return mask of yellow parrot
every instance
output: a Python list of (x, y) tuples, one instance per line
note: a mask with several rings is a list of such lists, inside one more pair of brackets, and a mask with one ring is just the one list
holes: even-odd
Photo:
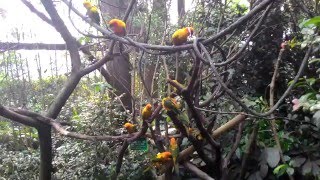
[(152, 162), (158, 162), (162, 163), (167, 162), (172, 160), (172, 156), (171, 152), (167, 151), (159, 153), (158, 153), (154, 159), (152, 159)]
[(175, 138), (173, 136), (170, 140), (170, 146), (169, 146), (171, 154), (172, 154), (173, 161), (174, 167), (175, 170), (177, 175), (179, 175), (179, 166), (177, 162), (176, 162), (179, 152), (178, 144), (177, 143)]
[(130, 123), (126, 123), (125, 122), (124, 127), (127, 131), (129, 134), (133, 133), (137, 131), (136, 126)]
[(171, 111), (175, 113), (176, 115), (180, 114), (179, 108), (175, 99), (170, 97), (165, 97), (167, 98), (163, 98), (162, 101), (162, 105), (167, 111)]
[(142, 115), (142, 119), (145, 120), (147, 120), (152, 114), (152, 105), (151, 104), (147, 104), (143, 109), (141, 115)]
[(114, 19), (110, 20), (108, 24), (109, 24), (109, 26), (116, 35), (121, 36), (125, 36), (126, 34), (126, 26), (125, 22), (121, 21), (123, 20), (117, 19)]
[(89, 1), (84, 1), (83, 4), (84, 6), (87, 10), (86, 15), (95, 23), (99, 25), (100, 25), (100, 16), (98, 10), (98, 8), (97, 7), (92, 5)]
[(172, 41), (173, 45), (178, 46), (183, 44), (187, 42), (188, 37), (193, 35), (194, 31), (195, 30), (191, 27), (184, 27), (186, 28), (178, 29), (177, 32), (176, 30), (172, 36)]

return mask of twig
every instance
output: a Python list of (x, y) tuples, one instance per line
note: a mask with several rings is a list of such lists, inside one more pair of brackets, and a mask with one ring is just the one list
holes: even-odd
[[(302, 74), (305, 67), (307, 63), (312, 50), (312, 46), (310, 46), (307, 51), (303, 60), (301, 64), (298, 72), (294, 79), (292, 84), (290, 84), (290, 85), (285, 92), (274, 106), (270, 108), (270, 110), (264, 113), (259, 113), (247, 107), (241, 100), (241, 99), (236, 96), (231, 89), (229, 89), (220, 76), (214, 64), (212, 63), (209, 64), (214, 73), (216, 77), (216, 78), (221, 85), (224, 91), (236, 102), (246, 111), (254, 115), (264, 117), (262, 116), (267, 116), (271, 114), (275, 111), (285, 98), (290, 92), (293, 88), (295, 84), (299, 79), (299, 78)], [(205, 46), (200, 43), (199, 43), (201, 48), (204, 52), (207, 59), (209, 59), (209, 62), (212, 62), (211, 58), (208, 52), (205, 47)]]
[(218, 66), (216, 65), (222, 66), (230, 63), (238, 59), (238, 57), (242, 55), (244, 51), (247, 47), (252, 38), (256, 33), (261, 26), (264, 21), (266, 18), (271, 8), (273, 3), (271, 3), (264, 12), (262, 16), (257, 24), (249, 36), (246, 41), (237, 53), (236, 53), (230, 58), (226, 61), (224, 61), (221, 63), (216, 63), (215, 66)]
[(124, 154), (127, 149), (129, 145), (128, 141), (126, 139), (123, 143), (118, 156), (116, 166), (116, 176), (117, 174), (117, 177), (120, 172), (122, 164)]
[(238, 132), (235, 139), (235, 142), (234, 142), (230, 151), (226, 157), (223, 162), (222, 169), (223, 174), (222, 179), (227, 179), (228, 171), (228, 165), (230, 161), (230, 160), (238, 147), (239, 146), (242, 135), (243, 127), (244, 123), (242, 123), (244, 122), (240, 123), (238, 128)]
[(131, 11), (132, 11), (133, 7), (133, 6), (136, 2), (136, 0), (131, 0), (129, 5), (127, 9), (126, 10), (125, 14), (123, 18), (123, 21), (126, 22), (129, 16)]
[(49, 25), (54, 26), (50, 18), (49, 18), (44, 14), (36, 9), (29, 1), (25, 0), (21, 0), (29, 9), (31, 11), (34, 13), (40, 18), (44, 21), (48, 23)]
[(243, 179), (246, 171), (247, 163), (248, 159), (255, 144), (257, 136), (258, 130), (259, 128), (258, 123), (255, 123), (253, 127), (252, 134), (251, 132), (250, 138), (247, 145), (245, 152), (243, 156), (241, 165), (240, 178), (238, 179)]
[[(274, 99), (275, 83), (278, 75), (279, 67), (280, 62), (285, 49), (281, 49), (278, 56), (276, 63), (274, 66), (274, 71), (270, 85), (270, 94), (269, 101), (270, 107), (274, 106)], [(277, 131), (275, 119), (272, 119), (271, 122), (271, 127), (273, 134), (274, 139), (276, 143), (277, 147), (279, 151), (280, 156), (282, 163), (285, 163), (285, 161), (279, 138), (278, 135), (278, 131)], [(292, 180), (294, 179), (292, 175), (288, 174), (289, 179)], [(275, 118), (274, 114), (270, 114), (271, 118)]]

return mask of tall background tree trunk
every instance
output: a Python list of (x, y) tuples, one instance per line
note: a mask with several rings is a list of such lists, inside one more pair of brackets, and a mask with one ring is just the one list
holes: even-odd
[[(113, 86), (116, 90), (116, 95), (122, 95), (121, 100), (124, 105), (127, 109), (131, 111), (132, 107), (131, 94), (131, 81), (130, 66), (131, 68), (129, 54), (122, 54), (116, 55), (113, 60), (106, 63), (106, 68), (108, 72), (108, 77), (105, 77), (107, 82)], [(127, 7), (130, 1), (124, 0), (106, 0), (101, 2), (101, 11), (103, 15), (107, 22), (111, 19), (114, 18), (122, 19), (125, 13)], [(114, 49), (114, 52), (121, 52), (117, 43)], [(127, 22), (127, 30), (131, 27)]]

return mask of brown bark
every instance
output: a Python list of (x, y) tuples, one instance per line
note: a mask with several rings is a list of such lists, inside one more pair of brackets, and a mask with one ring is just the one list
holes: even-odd
[[(116, 95), (121, 96), (119, 95), (125, 94), (121, 97), (121, 101), (128, 110), (132, 110), (131, 91), (131, 79), (130, 68), (131, 66), (129, 60), (129, 54), (121, 54), (113, 57), (113, 60), (106, 63), (106, 67), (107, 73), (104, 72), (103, 75), (107, 82), (113, 86), (116, 90)], [(106, 0), (105, 3), (101, 2), (101, 13), (109, 15), (110, 19), (115, 18), (121, 19), (121, 17), (124, 17), (126, 9), (130, 1), (118, 0)], [(115, 53), (120, 51), (118, 44), (117, 44), (114, 48)], [(127, 24), (127, 30), (129, 29)]]
[(178, 0), (178, 12), (179, 18), (183, 17), (185, 14), (185, 0)]

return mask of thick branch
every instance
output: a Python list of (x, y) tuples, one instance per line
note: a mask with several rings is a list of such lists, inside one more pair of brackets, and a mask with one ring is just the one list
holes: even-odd
[(29, 117), (22, 115), (19, 114), (12, 111), (0, 104), (0, 116), (2, 116), (16, 122), (29, 126), (34, 127), (38, 127), (39, 125), (39, 123), (35, 120)]
[(132, 135), (126, 134), (128, 135), (114, 136), (105, 135), (101, 136), (92, 136), (68, 131), (64, 128), (62, 127), (60, 123), (57, 122), (57, 120), (51, 118), (45, 117), (40, 114), (26, 110), (22, 109), (9, 108), (2, 106), (0, 106), (0, 110), (5, 109), (8, 115), (15, 118), (13, 119), (10, 118), (11, 120), (19, 122), (17, 118), (22, 119), (18, 116), (23, 116), (23, 118), (31, 119), (32, 120), (37, 124), (44, 124), (48, 126), (52, 126), (59, 134), (69, 137), (78, 139), (94, 141), (117, 141), (132, 137)]
[(69, 31), (57, 12), (52, 1), (50, 0), (41, 0), (41, 1), (49, 15), (50, 15), (53, 25), (55, 28), (60, 34), (66, 43), (68, 51), (69, 51), (71, 59), (72, 65), (72, 71), (76, 72), (77, 71), (79, 70), (81, 65), (79, 52), (78, 51), (78, 44), (76, 40)]
[(188, 162), (184, 162), (183, 165), (188, 169), (197, 175), (199, 178), (207, 180), (214, 180), (213, 178), (208, 175), (208, 174), (204, 172), (194, 165), (192, 163)]
[[(212, 133), (213, 138), (217, 138), (224, 133), (229, 131), (229, 130), (233, 128), (237, 125), (242, 122), (246, 119), (246, 116), (242, 114), (239, 114), (231, 120), (229, 121), (225, 124), (221, 126)], [(179, 153), (179, 156), (177, 161), (180, 161), (184, 159), (188, 156), (194, 152), (194, 147), (192, 146), (189, 147)]]
[(44, 21), (48, 23), (49, 25), (54, 26), (50, 18), (49, 18), (44, 14), (36, 9), (29, 1), (25, 0), (21, 0), (29, 9), (30, 11), (34, 13), (40, 18)]
[(15, 50), (22, 50), (20, 49), (29, 50), (65, 50), (67, 49), (66, 44), (54, 44), (36, 43), (24, 43), (4, 42), (0, 42), (0, 51)]
[(125, 155), (125, 152), (127, 149), (129, 145), (128, 141), (126, 139), (123, 143), (122, 147), (119, 153), (116, 166), (116, 174), (118, 175), (120, 172), (122, 164), (124, 153)]

